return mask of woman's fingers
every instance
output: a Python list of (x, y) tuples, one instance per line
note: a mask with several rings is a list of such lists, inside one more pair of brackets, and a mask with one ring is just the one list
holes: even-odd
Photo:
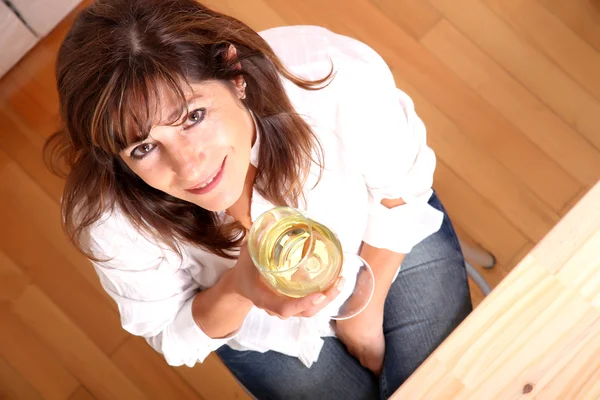
[(265, 309), (264, 311), (269, 315), (275, 317), (277, 317), (281, 319), (287, 319), (285, 318), (284, 318), (280, 315), (273, 312)]
[(325, 292), (320, 294), (314, 298), (312, 302), (311, 307), (302, 312), (299, 316), (306, 317), (311, 317), (315, 315), (325, 307), (339, 295), (343, 277), (339, 277), (333, 285)]
[(281, 319), (287, 319), (293, 316), (308, 317), (313, 316), (326, 306), (339, 295), (342, 278), (340, 276), (336, 281), (326, 292), (320, 293), (314, 293), (301, 298), (292, 298), (273, 293), (268, 295), (268, 301), (265, 299), (264, 307), (259, 307), (266, 311), (269, 315), (277, 317)]

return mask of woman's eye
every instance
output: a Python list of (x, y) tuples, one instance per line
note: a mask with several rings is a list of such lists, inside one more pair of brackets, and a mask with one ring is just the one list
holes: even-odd
[(196, 124), (200, 122), (205, 118), (206, 114), (206, 109), (204, 108), (198, 108), (200, 109), (196, 109), (189, 113), (184, 124), (184, 129), (187, 129)]
[(142, 158), (152, 151), (153, 151), (156, 146), (155, 144), (149, 143), (145, 143), (138, 146), (133, 149), (130, 155), (133, 159), (140, 159)]

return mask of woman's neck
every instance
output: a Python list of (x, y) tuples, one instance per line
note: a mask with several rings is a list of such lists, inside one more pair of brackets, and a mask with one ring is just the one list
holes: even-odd
[(251, 204), (253, 188), (256, 175), (256, 168), (250, 163), (246, 176), (243, 191), (239, 199), (230, 207), (226, 211), (226, 213), (242, 224), (245, 228), (250, 229), (252, 224), (251, 213)]

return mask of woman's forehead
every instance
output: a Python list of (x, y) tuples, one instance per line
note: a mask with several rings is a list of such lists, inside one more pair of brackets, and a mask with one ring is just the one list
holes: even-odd
[(184, 84), (180, 86), (181, 93), (177, 93), (171, 88), (164, 84), (159, 85), (156, 92), (157, 96), (155, 109), (156, 113), (154, 121), (156, 125), (172, 124), (180, 118), (182, 113), (188, 108), (199, 100), (208, 98), (214, 96), (215, 82), (211, 81), (205, 81), (203, 82), (192, 82), (189, 84)]

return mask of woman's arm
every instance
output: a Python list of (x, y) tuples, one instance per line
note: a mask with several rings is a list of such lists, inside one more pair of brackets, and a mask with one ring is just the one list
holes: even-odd
[(267, 286), (253, 264), (245, 244), (241, 250), (238, 260), (235, 266), (223, 275), (216, 285), (196, 295), (192, 304), (192, 313), (194, 320), (204, 333), (212, 338), (220, 338), (230, 335), (241, 327), (246, 316), (253, 306), (263, 309), (269, 313), (284, 319), (293, 316), (313, 316), (324, 307), (340, 293), (336, 284), (325, 293), (315, 293), (299, 299), (288, 297), (277, 293)]
[(222, 338), (230, 335), (241, 327), (245, 318), (253, 306), (252, 302), (238, 293), (235, 289), (235, 279), (234, 275), (235, 271), (233, 269), (226, 272), (217, 283), (216, 285), (197, 294), (194, 299), (192, 305), (192, 314), (196, 323), (205, 334), (212, 338)]
[(394, 278), (405, 256), (404, 254), (396, 253), (386, 249), (382, 249), (373, 247), (368, 244), (363, 242), (362, 248), (360, 254), (363, 259), (370, 265), (373, 271), (375, 279), (375, 290), (371, 302), (366, 311), (369, 312), (368, 308), (376, 308), (382, 312), (384, 303)]
[(350, 154), (350, 159), (357, 160), (357, 165), (363, 177), (369, 194), (368, 217), (360, 255), (371, 265), (375, 276), (375, 293), (370, 303), (364, 311), (354, 318), (336, 323), (336, 334), (363, 365), (377, 374), (381, 371), (385, 352), (385, 340), (383, 332), (384, 303), (393, 280), (406, 254), (418, 243), (439, 229), (444, 215), (427, 204), (432, 192), (433, 175), (435, 167), (435, 155), (427, 144), (425, 126), (416, 113), (411, 98), (397, 89), (391, 72), (382, 59), (374, 52), (365, 50), (363, 57), (366, 64), (357, 63), (354, 79), (347, 75), (348, 82), (338, 82), (341, 89), (348, 91), (340, 95), (339, 118), (344, 134), (344, 147)]
[[(267, 310), (272, 314), (285, 318), (295, 315), (311, 316), (315, 314), (339, 293), (336, 287), (323, 294), (318, 293), (299, 299), (288, 298), (276, 293), (266, 286), (250, 258), (244, 245), (235, 266), (223, 274), (215, 286), (199, 291), (199, 284), (192, 279), (188, 271), (166, 260), (160, 251), (152, 252), (153, 247), (146, 247), (147, 252), (141, 251), (142, 243), (138, 241), (137, 246), (126, 247), (136, 249), (121, 252), (108, 263), (94, 263), (103, 287), (118, 305), (123, 328), (132, 334), (144, 337), (153, 348), (163, 354), (168, 363), (175, 366), (184, 364), (192, 368), (198, 361), (202, 362), (208, 355), (234, 337), (253, 306)], [(124, 232), (114, 231), (115, 237)], [(323, 302), (316, 301), (324, 295)], [(123, 244), (125, 240), (115, 242)]]
[[(336, 332), (338, 336), (345, 344), (349, 352), (359, 359), (360, 363), (378, 375), (383, 367), (383, 360), (385, 349), (385, 340), (383, 334), (383, 320), (384, 304), (394, 278), (403, 260), (405, 255), (383, 248), (376, 248), (363, 241), (359, 255), (372, 267), (375, 280), (375, 289), (372, 299), (365, 309), (357, 316), (351, 319), (337, 322), (336, 327)], [(384, 199), (381, 204), (389, 208), (400, 206), (405, 202), (401, 199), (392, 200)]]
[[(371, 301), (375, 306), (383, 308), (384, 302), (393, 280), (406, 254), (397, 253), (387, 249), (377, 248), (363, 242), (360, 253), (360, 256), (372, 267), (375, 278), (375, 292)], [(399, 199), (384, 199), (380, 202), (387, 208), (399, 207), (406, 203), (401, 198)]]

